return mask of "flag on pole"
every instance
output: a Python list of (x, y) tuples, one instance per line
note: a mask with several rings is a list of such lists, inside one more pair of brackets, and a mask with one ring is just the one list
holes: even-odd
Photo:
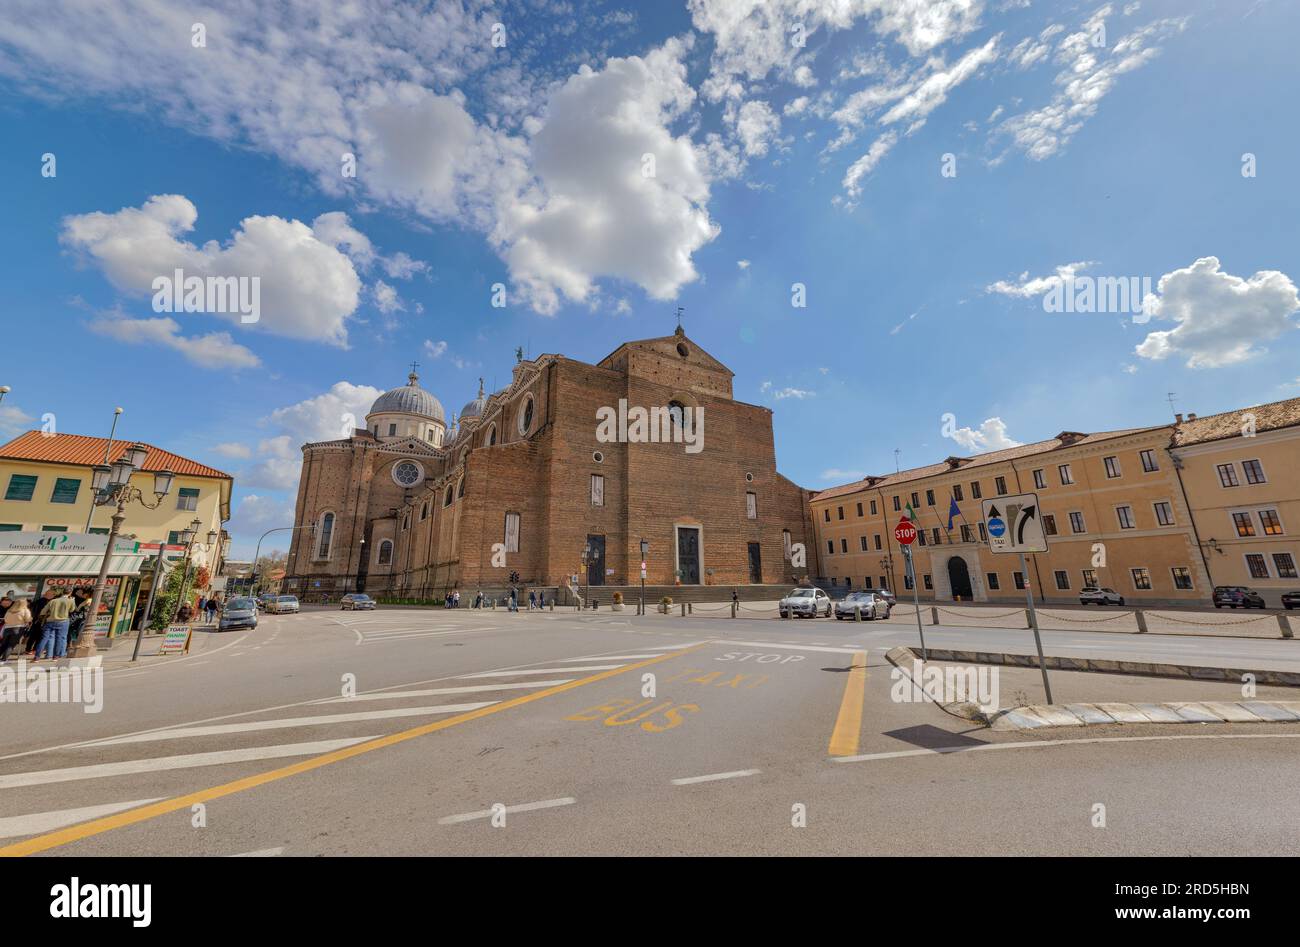
[(905, 510), (907, 518), (915, 523), (917, 519), (916, 515), (910, 502), (906, 504)]
[(961, 516), (961, 512), (955, 499), (955, 498), (950, 497), (950, 505), (948, 515), (948, 522), (947, 529), (950, 531), (953, 527), (953, 521), (956, 516)]

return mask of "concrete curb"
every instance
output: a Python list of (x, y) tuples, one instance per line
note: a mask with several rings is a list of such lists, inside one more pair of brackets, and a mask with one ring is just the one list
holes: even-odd
[[(1183, 701), (1159, 703), (1102, 702), (1061, 705), (1032, 705), (987, 712), (974, 702), (935, 703), (949, 715), (982, 723), (998, 731), (1126, 724), (1249, 723), (1300, 723), (1300, 701), (1246, 701)], [(1240, 680), (1240, 672), (1191, 666), (1050, 657), (1045, 660), (1049, 668), (1218, 680)], [(999, 665), (1038, 667), (1034, 656), (928, 649), (931, 660)], [(886, 659), (916, 686), (922, 686), (913, 673), (918, 667), (924, 673), (924, 663), (913, 647), (897, 646), (886, 653)], [(1266, 683), (1264, 674), (1282, 674), (1293, 679), (1300, 676), (1284, 672), (1252, 672), (1260, 683)], [(1195, 673), (1221, 670), (1228, 676), (1220, 677)], [(1141, 670), (1149, 668), (1168, 669), (1173, 674)]]

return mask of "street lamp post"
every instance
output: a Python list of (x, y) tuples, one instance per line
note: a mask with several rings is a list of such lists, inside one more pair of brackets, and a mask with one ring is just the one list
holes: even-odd
[(105, 551), (80, 636), (69, 657), (86, 658), (94, 654), (96, 648), (94, 630), (99, 608), (106, 586), (116, 541), (125, 518), (125, 508), (131, 502), (137, 502), (149, 509), (156, 509), (170, 490), (174, 475), (169, 469), (155, 472), (154, 488), (155, 502), (150, 504), (139, 489), (130, 485), (131, 475), (141, 469), (147, 457), (148, 450), (143, 444), (133, 443), (112, 466), (96, 465), (92, 473), (92, 504), (99, 506), (115, 505)]
[(186, 546), (183, 575), (177, 598), (173, 608), (170, 621), (174, 623), (177, 619), (185, 594), (191, 558), (195, 539), (202, 524), (199, 518), (194, 518), (186, 529), (181, 531), (180, 537)]
[(255, 549), (255, 554), (252, 564), (248, 594), (255, 595), (258, 577), (258, 560), (260, 556), (260, 547), (264, 539), (273, 532), (284, 531), (292, 531), (300, 529), (309, 529), (309, 541), (314, 537), (315, 523), (301, 526), (280, 527), (269, 529), (260, 536)]
[[(585, 590), (582, 595), (580, 607), (585, 607), (589, 596), (589, 587), (588, 562), (591, 552), (590, 544), (585, 544), (580, 556), (582, 572), (579, 577), (581, 580), (586, 577)], [(580, 581), (580, 589), (585, 587)]]

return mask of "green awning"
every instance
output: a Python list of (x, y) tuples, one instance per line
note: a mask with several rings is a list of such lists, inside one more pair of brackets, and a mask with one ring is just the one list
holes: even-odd
[[(97, 576), (103, 561), (103, 554), (17, 553), (0, 553), (0, 575), (20, 575), (41, 576), (64, 575)], [(119, 554), (111, 557), (109, 575), (124, 576), (139, 574), (145, 555)]]

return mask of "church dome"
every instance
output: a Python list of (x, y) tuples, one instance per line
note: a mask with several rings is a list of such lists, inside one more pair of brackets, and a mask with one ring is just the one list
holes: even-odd
[(460, 413), (459, 417), (462, 422), (470, 418), (475, 418), (481, 416), (486, 406), (486, 399), (483, 386), (483, 381), (480, 377), (479, 390), (476, 399), (466, 404)]
[(391, 390), (380, 396), (371, 407), (370, 414), (401, 414), (416, 415), (434, 420), (445, 425), (445, 414), (442, 406), (436, 397), (418, 385), (418, 376), (413, 371), (408, 377), (408, 384)]

